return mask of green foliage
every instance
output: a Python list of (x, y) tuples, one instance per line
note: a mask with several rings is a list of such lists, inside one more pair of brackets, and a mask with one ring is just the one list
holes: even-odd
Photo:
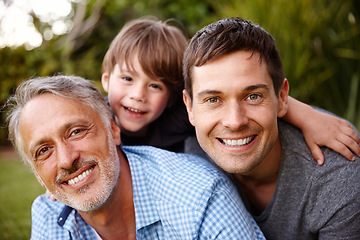
[(0, 239), (6, 240), (25, 239), (30, 239), (31, 221), (31, 205), (36, 196), (44, 193), (44, 190), (36, 179), (34, 175), (29, 168), (19, 161), (13, 160), (0, 159), (0, 217)]

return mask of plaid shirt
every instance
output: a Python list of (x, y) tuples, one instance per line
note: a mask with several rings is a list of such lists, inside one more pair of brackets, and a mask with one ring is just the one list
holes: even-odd
[[(131, 170), (136, 221), (136, 231), (137, 239), (167, 239), (171, 240), (178, 239), (182, 240), (193, 239), (265, 239), (255, 222), (246, 210), (239, 197), (236, 189), (225, 175), (206, 160), (190, 155), (174, 153), (147, 146), (123, 146), (122, 148), (128, 159)], [(95, 231), (86, 223), (76, 211), (58, 201), (52, 202), (48, 197), (41, 195), (34, 202), (32, 208), (32, 239), (87, 239), (96, 239)]]

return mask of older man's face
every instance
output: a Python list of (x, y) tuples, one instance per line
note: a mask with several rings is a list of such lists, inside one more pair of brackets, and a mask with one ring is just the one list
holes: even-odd
[(281, 153), (274, 148), (275, 144), (279, 146), (277, 123), (277, 117), (282, 117), (286, 112), (285, 104), (287, 97), (287, 84), (285, 80), (281, 91), (281, 98), (276, 97), (272, 81), (267, 71), (266, 62), (259, 63), (259, 54), (255, 53), (251, 58), (252, 51), (240, 51), (219, 58), (198, 67), (194, 67), (192, 71), (193, 83), (193, 100), (184, 90), (184, 98), (191, 122), (195, 127), (199, 143), (208, 155), (223, 169), (231, 173), (248, 173), (256, 168), (266, 159), (279, 158)]
[(34, 162), (37, 177), (58, 200), (81, 211), (92, 211), (103, 205), (109, 197), (117, 182), (120, 170), (120, 165), (117, 154), (116, 145), (120, 140), (119, 132), (106, 129), (98, 114), (89, 107), (76, 101), (47, 93), (36, 97), (28, 102), (21, 113), (19, 125), (20, 133), (22, 137), (25, 151)]

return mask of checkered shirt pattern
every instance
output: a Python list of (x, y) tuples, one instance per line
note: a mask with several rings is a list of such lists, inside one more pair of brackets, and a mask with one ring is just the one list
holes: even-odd
[[(257, 225), (245, 208), (241, 201), (235, 188), (225, 175), (206, 160), (191, 155), (174, 153), (147, 146), (123, 146), (122, 149), (129, 161), (132, 177), (133, 193), (136, 221), (136, 231), (137, 239), (146, 240), (164, 239), (168, 240), (207, 239), (265, 239)], [(81, 217), (76, 211), (57, 201), (53, 202), (47, 197), (42, 195), (35, 200), (32, 207), (32, 239), (85, 239), (89, 240), (96, 239), (96, 235), (94, 231)]]
[(52, 201), (44, 194), (37, 197), (33, 203), (31, 211), (32, 219), (31, 236), (31, 240), (68, 239), (94, 240), (96, 239), (96, 235), (94, 231), (82, 218), (78, 213), (71, 208), (66, 206), (62, 203), (58, 201)]
[(137, 239), (182, 239), (265, 239), (257, 225), (245, 208), (240, 199), (236, 189), (228, 178), (219, 170), (206, 160), (195, 156), (170, 152), (147, 146), (124, 146), (123, 148), (128, 158), (132, 174), (132, 180), (134, 192), (134, 201), (136, 216)]

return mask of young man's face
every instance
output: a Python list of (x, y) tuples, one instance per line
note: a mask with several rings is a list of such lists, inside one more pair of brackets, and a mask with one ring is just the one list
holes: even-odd
[(58, 200), (81, 211), (92, 211), (103, 205), (109, 197), (117, 183), (120, 170), (120, 165), (115, 144), (120, 144), (120, 132), (114, 122), (112, 125), (113, 131), (106, 129), (98, 114), (90, 108), (77, 101), (45, 93), (30, 100), (25, 106), (20, 117), (19, 128), (26, 154), (34, 161), (35, 174), (39, 180), (54, 196)]
[(222, 57), (199, 67), (194, 67), (192, 71), (193, 83), (193, 101), (184, 90), (184, 100), (186, 104), (190, 121), (195, 127), (198, 140), (201, 146), (216, 163), (227, 172), (249, 174), (264, 160), (280, 156), (279, 148), (275, 151), (275, 145), (281, 146), (278, 139), (277, 117), (285, 116), (288, 88), (287, 82), (285, 79), (278, 99), (275, 93), (272, 81), (267, 71), (266, 63), (264, 61), (260, 64), (257, 52), (250, 58), (252, 51), (240, 51)]
[(166, 85), (160, 80), (151, 78), (144, 73), (137, 58), (134, 58), (132, 62), (132, 69), (124, 63), (123, 66), (115, 65), (113, 72), (111, 74), (105, 73), (102, 76), (102, 84), (104, 89), (108, 94), (110, 105), (114, 112), (118, 123), (123, 131), (123, 134), (140, 133), (140, 135), (146, 131), (148, 125), (159, 117), (165, 109), (168, 103), (170, 93)]

